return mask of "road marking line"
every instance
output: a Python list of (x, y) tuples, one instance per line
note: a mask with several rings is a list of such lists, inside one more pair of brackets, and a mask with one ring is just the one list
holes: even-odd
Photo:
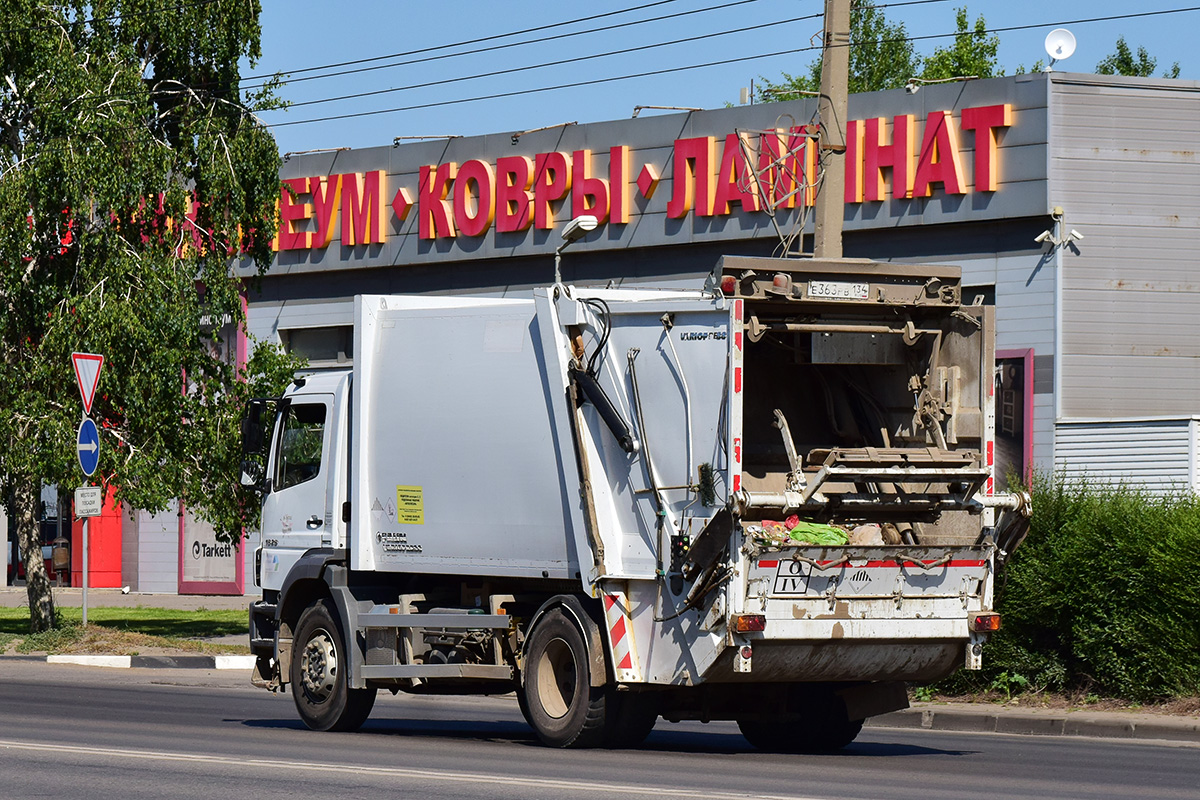
[(473, 773), (401, 768), (259, 759), (241, 759), (223, 756), (69, 745), (60, 743), (46, 744), (8, 740), (0, 740), (0, 748), (64, 754), (69, 753), (131, 759), (186, 762), (204, 764), (236, 765), (286, 770), (348, 774), (365, 774), (433, 781), (512, 786), (600, 793), (616, 796), (641, 795), (694, 798), (700, 793), (708, 800), (818, 800), (794, 795), (771, 795), (662, 787), (511, 776), (501, 776)]

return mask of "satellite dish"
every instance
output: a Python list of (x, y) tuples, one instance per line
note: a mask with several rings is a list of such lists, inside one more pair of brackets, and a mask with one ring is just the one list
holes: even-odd
[(1051, 30), (1045, 40), (1045, 49), (1051, 60), (1047, 70), (1048, 72), (1057, 61), (1069, 58), (1076, 50), (1076, 39), (1070, 31), (1062, 28)]

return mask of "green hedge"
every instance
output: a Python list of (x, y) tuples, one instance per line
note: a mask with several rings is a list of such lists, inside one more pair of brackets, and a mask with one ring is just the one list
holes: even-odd
[(983, 672), (960, 672), (937, 688), (944, 691), (983, 689), (1025, 689), (1077, 692), (1144, 702), (1200, 693), (1200, 499), (1192, 495), (1153, 496), (1129, 487), (1072, 482), (1042, 476), (1033, 487), (1033, 515), (1030, 533), (998, 579), (996, 606), (1003, 618), (1003, 628), (985, 647)]

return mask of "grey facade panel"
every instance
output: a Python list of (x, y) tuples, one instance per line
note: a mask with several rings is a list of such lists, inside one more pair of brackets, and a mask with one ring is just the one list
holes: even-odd
[[(1145, 408), (1168, 407), (1196, 408), (1199, 404), (1196, 386), (1200, 386), (1200, 360), (1192, 358), (1175, 358), (1164, 356), (1140, 356), (1118, 357), (1103, 355), (1083, 356), (1064, 356), (1063, 379), (1072, 381), (1072, 394), (1082, 386), (1091, 386), (1094, 396), (1088, 398), (1088, 407), (1098, 410), (1093, 416), (1120, 417), (1145, 415)], [(1069, 395), (1064, 388), (1064, 402)]]
[(1191, 414), (1197, 410), (1200, 393), (1200, 345), (1195, 334), (1195, 321), (1200, 314), (1200, 278), (1197, 274), (1195, 230), (1200, 229), (1200, 161), (1189, 143), (1200, 128), (1200, 83), (1126, 78), (1118, 79), (1056, 74), (1051, 81), (1051, 201), (1065, 208), (1065, 229), (1075, 228), (1086, 237), (1062, 253), (1062, 412), (1065, 418)]
[(1055, 454), (1055, 470), (1067, 478), (1134, 485), (1154, 493), (1171, 493), (1194, 490), (1192, 466), (1196, 421), (1191, 417), (1162, 420), (1100, 420), (1081, 422), (1061, 422), (1057, 427), (1057, 442)]
[(138, 568), (139, 591), (153, 593), (177, 593), (178, 585), (179, 518), (173, 503), (166, 511), (153, 515), (143, 511), (138, 511)]

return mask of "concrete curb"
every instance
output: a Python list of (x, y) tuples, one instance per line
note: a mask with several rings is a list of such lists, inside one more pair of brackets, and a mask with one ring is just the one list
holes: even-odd
[(1200, 743), (1200, 719), (1126, 712), (1058, 711), (1035, 709), (994, 708), (990, 706), (965, 704), (961, 707), (919, 704), (912, 708), (867, 719), (866, 728), (900, 728), (951, 731), (999, 733), (1040, 736), (1073, 736), (1146, 740), (1163, 740)]
[(232, 656), (228, 655), (208, 656), (124, 656), (102, 655), (50, 655), (45, 657), (46, 663), (116, 668), (138, 668), (161, 669), (182, 668), (186, 669), (249, 670), (253, 669), (256, 660), (254, 656)]

